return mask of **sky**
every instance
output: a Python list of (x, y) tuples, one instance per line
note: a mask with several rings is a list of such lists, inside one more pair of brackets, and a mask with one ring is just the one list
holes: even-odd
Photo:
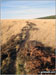
[(55, 15), (55, 0), (1, 0), (1, 19), (32, 19), (46, 16)]

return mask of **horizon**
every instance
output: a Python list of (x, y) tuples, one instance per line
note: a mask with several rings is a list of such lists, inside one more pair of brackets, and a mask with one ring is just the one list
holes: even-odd
[(55, 15), (55, 1), (54, 0), (52, 1), (53, 0), (46, 1), (48, 0), (44, 1), (32, 1), (34, 0), (30, 1), (15, 1), (11, 0), (13, 1), (8, 0), (6, 1), (7, 0), (2, 0), (1, 3), (1, 19), (32, 19), (42, 17), (48, 16)]

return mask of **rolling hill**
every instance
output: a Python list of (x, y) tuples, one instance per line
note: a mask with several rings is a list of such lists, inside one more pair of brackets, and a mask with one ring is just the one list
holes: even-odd
[(52, 15), (54, 16), (49, 16), (37, 18), (38, 19), (56, 19), (56, 15)]

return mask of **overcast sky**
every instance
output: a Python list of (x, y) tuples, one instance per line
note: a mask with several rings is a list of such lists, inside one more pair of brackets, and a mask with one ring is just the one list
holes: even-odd
[(55, 0), (44, 0), (46, 1), (42, 0), (38, 0), (32, 1), (33, 0), (29, 1), (25, 0), (26, 1), (14, 0), (2, 0), (1, 3), (1, 19), (31, 19), (41, 17), (52, 15), (55, 15)]

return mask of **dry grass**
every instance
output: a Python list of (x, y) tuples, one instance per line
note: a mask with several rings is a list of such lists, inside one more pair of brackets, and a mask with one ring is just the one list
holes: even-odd
[(30, 38), (28, 39), (33, 40), (35, 40), (41, 42), (45, 45), (48, 46), (55, 47), (55, 19), (36, 19), (38, 20), (34, 19), (33, 20), (1, 20), (1, 27), (2, 37), (1, 35), (2, 44), (6, 43), (10, 38), (12, 35), (15, 35), (20, 33), (22, 28), (26, 26), (27, 23), (25, 22), (29, 21), (27, 22), (31, 22), (37, 25), (34, 27), (39, 29), (37, 30), (39, 31), (34, 30), (36, 31), (31, 30), (33, 31), (30, 31)]

